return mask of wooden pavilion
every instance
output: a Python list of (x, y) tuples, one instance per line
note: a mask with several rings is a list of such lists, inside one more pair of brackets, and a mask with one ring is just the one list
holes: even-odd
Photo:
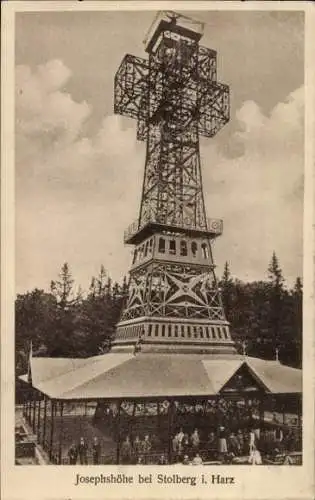
[[(79, 435), (87, 436), (87, 421), (93, 434), (101, 438), (106, 435), (108, 449), (102, 455), (102, 463), (121, 463), (121, 446), (125, 437), (148, 432), (163, 438), (155, 452), (168, 455), (168, 460), (172, 462), (172, 438), (178, 428), (216, 429), (221, 423), (235, 430), (240, 427), (258, 425), (262, 427), (275, 412), (282, 417), (278, 424), (285, 426), (289, 424), (289, 415), (296, 415), (295, 427), (301, 428), (301, 398), (302, 382), (301, 371), (283, 365), (278, 361), (268, 361), (241, 355), (215, 355), (142, 353), (136, 354), (128, 353), (110, 353), (86, 359), (31, 358), (30, 363), (30, 373), (20, 378), (29, 385), (31, 397), (24, 405), (23, 412), (26, 419), (30, 423), (39, 442), (47, 452), (52, 463), (67, 464), (67, 449)], [(228, 405), (230, 412), (219, 412)], [(154, 460), (153, 452), (149, 460)]]

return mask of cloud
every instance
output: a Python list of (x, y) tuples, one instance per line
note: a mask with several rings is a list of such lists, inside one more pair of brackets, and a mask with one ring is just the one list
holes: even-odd
[(134, 129), (119, 116), (105, 116), (95, 135), (86, 135), (87, 121), (93, 110), (87, 102), (76, 102), (65, 89), (71, 77), (71, 71), (60, 61), (51, 61), (33, 70), (26, 66), (18, 66), (16, 73), (16, 188), (17, 206), (16, 223), (17, 245), (17, 275), (24, 289), (36, 286), (46, 287), (66, 259), (78, 270), (77, 274), (84, 286), (91, 274), (97, 272), (93, 262), (99, 267), (102, 262), (111, 270), (116, 278), (128, 270), (130, 249), (124, 248), (122, 241), (123, 231), (137, 215), (143, 170), (144, 148), (136, 142)]
[(257, 145), (259, 153), (264, 149), (264, 154), (271, 152), (273, 156), (278, 153), (283, 154), (284, 148), (289, 148), (293, 151), (300, 150), (301, 142), (303, 138), (304, 104), (304, 87), (301, 87), (290, 94), (285, 101), (277, 104), (272, 110), (269, 116), (265, 116), (258, 105), (252, 101), (246, 101), (236, 113), (236, 117), (242, 128), (241, 132), (236, 133), (236, 137), (242, 140), (248, 150), (257, 152)]
[(236, 275), (254, 279), (261, 279), (274, 249), (278, 255), (286, 276), (291, 283), (297, 273), (301, 273), (302, 261), (303, 191), (303, 179), (304, 157), (303, 153), (304, 129), (304, 90), (302, 86), (290, 94), (285, 100), (274, 107), (268, 116), (264, 114), (258, 104), (252, 101), (246, 101), (236, 113), (238, 124), (238, 130), (232, 134), (230, 141), (241, 145), (242, 154), (235, 158), (230, 158), (214, 145), (204, 145), (203, 155), (205, 171), (204, 180), (206, 191), (206, 201), (211, 213), (224, 217), (226, 230), (221, 240), (217, 242), (218, 262), (222, 266), (224, 260), (229, 260)]
[[(29, 66), (18, 66), (16, 70), (16, 182), (17, 202), (16, 227), (18, 287), (22, 290), (36, 286), (47, 287), (65, 261), (69, 262), (78, 281), (85, 287), (102, 262), (116, 280), (129, 270), (131, 248), (124, 248), (122, 240), (123, 231), (138, 213), (145, 158), (145, 145), (136, 141), (135, 122), (118, 116), (106, 115), (94, 133), (89, 132), (88, 122), (94, 111), (87, 101), (77, 102), (66, 89), (73, 75), (61, 60), (53, 60), (32, 70)], [(237, 131), (227, 136), (230, 144), (237, 143), (242, 145), (242, 155), (231, 159), (215, 140), (202, 142), (201, 154), (206, 202), (209, 216), (223, 217), (225, 224), (225, 234), (215, 245), (215, 257), (220, 268), (229, 259), (234, 274), (243, 279), (262, 279), (273, 249), (277, 252), (286, 275), (292, 279), (301, 267), (301, 254), (303, 147), (303, 87), (292, 93), (266, 116), (256, 102), (246, 100), (236, 113)]]
[(86, 102), (78, 103), (73, 100), (70, 94), (62, 90), (71, 76), (71, 71), (59, 60), (51, 60), (47, 64), (38, 66), (34, 73), (28, 66), (18, 66), (16, 69), (16, 84), (17, 134), (24, 134), (35, 139), (50, 139), (45, 141), (45, 145), (49, 144), (49, 140), (53, 144), (59, 141), (64, 141), (69, 142), (75, 139), (78, 135), (84, 122), (91, 112), (90, 108)]

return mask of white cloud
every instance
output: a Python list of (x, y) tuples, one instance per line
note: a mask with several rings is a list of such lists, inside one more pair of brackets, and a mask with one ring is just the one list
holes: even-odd
[[(17, 275), (19, 288), (47, 287), (64, 261), (68, 260), (78, 281), (85, 287), (102, 262), (116, 279), (128, 271), (130, 263), (130, 249), (123, 247), (122, 232), (138, 214), (146, 147), (136, 142), (135, 123), (117, 116), (106, 116), (94, 136), (86, 136), (87, 122), (93, 111), (87, 102), (76, 102), (65, 89), (72, 75), (62, 61), (54, 60), (33, 70), (26, 66), (19, 66), (16, 71), (17, 165)], [(215, 257), (221, 268), (225, 260), (231, 261), (232, 271), (242, 279), (262, 279), (273, 249), (278, 253), (286, 275), (293, 278), (300, 267), (302, 202), (299, 188), (303, 169), (303, 89), (296, 89), (285, 102), (278, 104), (267, 117), (255, 102), (248, 101), (235, 113), (241, 129), (229, 139), (243, 145), (243, 155), (237, 158), (229, 158), (210, 141), (202, 142), (202, 155), (204, 184), (209, 216), (223, 217), (225, 221), (225, 234), (215, 245)]]
[(46, 287), (66, 259), (75, 269), (78, 278), (85, 286), (92, 273), (96, 272), (95, 261), (98, 267), (103, 262), (116, 278), (128, 270), (130, 250), (123, 247), (122, 236), (125, 228), (137, 215), (144, 158), (136, 141), (134, 128), (126, 128), (124, 120), (118, 116), (106, 116), (93, 137), (84, 137), (86, 122), (92, 110), (86, 102), (78, 103), (63, 89), (72, 75), (61, 61), (52, 61), (32, 72), (27, 66), (18, 66), (16, 74), (16, 128), (17, 150), (16, 154), (17, 220), (17, 277), (22, 289), (37, 286)]
[(261, 279), (274, 249), (278, 255), (285, 274), (291, 283), (297, 273), (301, 273), (302, 255), (303, 195), (302, 191), (304, 158), (303, 157), (303, 126), (304, 114), (303, 110), (304, 92), (303, 87), (291, 93), (285, 101), (276, 105), (267, 117), (256, 103), (248, 100), (235, 114), (241, 128), (230, 139), (242, 144), (243, 154), (235, 158), (227, 157), (213, 145), (205, 146), (203, 153), (206, 191), (206, 201), (213, 214), (224, 217), (226, 230), (223, 237), (216, 245), (218, 253), (218, 261), (221, 267), (225, 259), (231, 261), (232, 269), (237, 276), (253, 279)]
[(16, 97), (17, 119), (17, 133), (25, 134), (34, 137), (48, 134), (54, 143), (59, 140), (69, 142), (77, 137), (85, 120), (89, 115), (91, 110), (86, 102), (78, 103), (73, 100), (71, 95), (62, 90), (68, 81), (71, 75), (70, 71), (60, 60), (53, 60), (44, 65), (39, 66), (34, 73), (28, 66), (18, 66), (16, 69)]

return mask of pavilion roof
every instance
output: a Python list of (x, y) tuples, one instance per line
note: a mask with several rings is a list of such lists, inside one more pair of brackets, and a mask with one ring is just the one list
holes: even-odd
[[(71, 358), (48, 358), (32, 357), (31, 362), (32, 383), (33, 387), (52, 398), (69, 400), (80, 399), (140, 398), (178, 396), (203, 396), (219, 394), (223, 387), (243, 365), (247, 366), (249, 371), (264, 391), (272, 393), (300, 393), (302, 389), (302, 371), (283, 365), (277, 361), (268, 361), (255, 358), (236, 355), (217, 355), (142, 353), (135, 355), (129, 353), (109, 353), (85, 359)], [(27, 382), (27, 375), (20, 378)]]

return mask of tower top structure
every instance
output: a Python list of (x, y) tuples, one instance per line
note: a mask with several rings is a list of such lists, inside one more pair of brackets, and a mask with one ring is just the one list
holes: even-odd
[(223, 223), (219, 219), (207, 219), (202, 184), (199, 145), (199, 135), (213, 137), (229, 119), (229, 90), (227, 86), (217, 81), (216, 62), (216, 52), (199, 44), (204, 28), (202, 23), (172, 12), (160, 12), (156, 17), (145, 40), (145, 50), (149, 55), (148, 60), (126, 54), (115, 76), (115, 112), (137, 120), (137, 139), (146, 142), (146, 159), (139, 215), (124, 234), (125, 243), (135, 245), (134, 256), (130, 272), (129, 293), (127, 303), (117, 327), (117, 334), (113, 346), (114, 350), (134, 349), (144, 351), (160, 350), (231, 353), (235, 351), (230, 335), (215, 274), (211, 246), (211, 241), (222, 233)]
[(154, 51), (157, 42), (162, 32), (171, 30), (173, 33), (199, 41), (203, 34), (204, 28), (204, 23), (199, 22), (181, 14), (171, 11), (159, 11), (151, 25), (144, 40), (145, 50), (149, 53)]

